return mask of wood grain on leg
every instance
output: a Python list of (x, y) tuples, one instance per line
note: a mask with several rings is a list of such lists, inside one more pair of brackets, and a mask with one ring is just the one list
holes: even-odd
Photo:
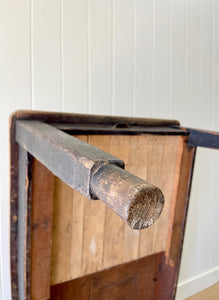
[(33, 163), (33, 184), (32, 205), (32, 225), (31, 248), (31, 294), (33, 300), (45, 300), (49, 298), (50, 294), (50, 272), (51, 254), (52, 232), (52, 223), (53, 201), (53, 194), (54, 176), (51, 172), (35, 159)]

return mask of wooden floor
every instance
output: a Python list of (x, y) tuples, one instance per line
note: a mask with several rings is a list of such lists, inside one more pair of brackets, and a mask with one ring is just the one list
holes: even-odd
[(217, 283), (210, 287), (190, 297), (185, 300), (218, 300), (219, 298), (219, 282), (217, 282)]

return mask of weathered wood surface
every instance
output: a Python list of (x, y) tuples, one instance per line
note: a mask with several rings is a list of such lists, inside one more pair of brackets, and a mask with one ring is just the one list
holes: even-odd
[[(18, 232), (18, 145), (16, 141), (16, 120), (35, 120), (50, 123), (55, 123), (57, 126), (67, 124), (81, 125), (86, 126), (85, 134), (89, 133), (89, 128), (97, 126), (107, 127), (111, 127), (111, 132), (114, 132), (115, 127), (122, 127), (119, 125), (124, 124), (130, 126), (136, 126), (136, 128), (131, 134), (138, 134), (139, 127), (145, 127), (145, 133), (149, 127), (165, 127), (164, 134), (169, 134), (169, 125), (179, 126), (179, 122), (175, 120), (165, 120), (142, 118), (131, 118), (116, 116), (104, 116), (93, 115), (77, 114), (50, 112), (20, 110), (13, 113), (10, 117), (9, 123), (10, 129), (10, 217), (11, 221), (10, 225), (11, 229), (10, 255), (11, 265), (11, 276), (12, 296), (13, 300), (18, 298), (18, 275), (17, 264)], [(175, 134), (183, 134), (183, 132), (178, 130)], [(115, 132), (119, 133), (119, 128), (117, 128)], [(91, 130), (94, 135), (96, 130)]]
[(134, 126), (153, 127), (157, 127), (180, 126), (179, 121), (175, 120), (163, 119), (141, 118), (127, 117), (118, 116), (96, 115), (78, 114), (53, 112), (38, 111), (18, 110), (11, 115), (11, 122), (13, 122), (13, 119), (20, 120), (35, 120), (44, 122), (49, 123), (54, 123), (59, 124), (63, 127), (63, 124), (74, 124), (78, 125), (83, 124), (83, 126), (88, 125), (90, 126), (95, 125), (95, 126), (104, 125), (105, 127), (110, 126), (119, 127), (123, 127), (127, 125)]
[[(175, 153), (175, 164), (169, 165), (173, 160), (173, 154), (170, 150), (173, 146), (169, 148), (170, 138), (164, 143), (160, 142), (164, 160), (161, 168), (156, 171), (160, 176), (159, 182), (165, 186), (164, 189), (170, 194), (172, 199), (168, 218), (166, 218), (166, 224), (162, 223), (162, 228), (158, 227), (160, 220), (157, 223), (157, 233), (166, 226), (167, 232), (165, 243), (164, 252), (143, 258), (124, 264), (96, 273), (87, 276), (51, 286), (51, 293), (52, 299), (71, 299), (74, 294), (74, 299), (138, 299), (173, 300), (175, 293), (179, 268), (184, 232), (191, 182), (195, 153), (195, 148), (189, 150), (185, 139), (179, 137)], [(172, 168), (176, 174), (171, 179), (171, 185), (169, 179), (163, 176), (163, 170), (169, 170), (170, 173)], [(155, 149), (152, 144), (156, 145), (156, 141), (153, 141), (147, 154), (152, 158)], [(109, 225), (109, 231), (113, 232), (113, 220)], [(152, 236), (162, 241), (160, 233)], [(121, 242), (119, 251), (124, 254)], [(146, 231), (153, 229), (156, 223)], [(154, 157), (159, 157), (158, 150)], [(141, 265), (144, 269), (141, 275)], [(136, 239), (131, 241), (136, 244)], [(149, 175), (148, 164), (146, 166)], [(105, 240), (105, 245), (109, 246)], [(124, 236), (125, 231), (121, 232)], [(165, 231), (161, 231), (163, 235)], [(112, 255), (112, 247), (110, 250)], [(137, 267), (134, 267), (135, 263)]]
[(148, 134), (169, 135), (186, 135), (190, 134), (185, 130), (182, 130), (179, 126), (179, 128), (165, 126), (161, 127), (156, 126), (150, 126), (146, 127), (146, 126), (133, 125), (126, 123), (122, 123), (124, 124), (119, 123), (114, 125), (108, 125), (102, 124), (98, 125), (82, 124), (60, 124), (52, 123), (51, 125), (55, 126), (57, 128), (62, 130), (67, 133), (72, 135), (79, 134), (97, 134), (99, 135), (104, 134), (115, 135), (121, 134), (128, 135)]
[(17, 121), (16, 130), (16, 139), (18, 143), (28, 151), (51, 171), (63, 181), (76, 190), (87, 197), (90, 197), (90, 181), (93, 171), (97, 169), (101, 165), (105, 163), (113, 163), (118, 165), (123, 168), (125, 163), (121, 160), (103, 151), (69, 135), (45, 123), (37, 121)]
[(50, 288), (49, 290), (50, 282), (51, 249), (52, 239), (52, 226), (53, 204), (53, 197), (54, 175), (43, 165), (34, 158), (33, 164), (32, 177), (33, 178), (32, 185), (32, 219), (30, 227), (31, 229), (31, 251), (30, 255), (31, 261), (31, 300), (44, 300), (49, 299), (50, 295)]
[(18, 257), (18, 199), (18, 145), (16, 142), (15, 132), (16, 124), (16, 118), (13, 114), (9, 122), (10, 130), (10, 253), (11, 275), (11, 288), (12, 300), (18, 299), (18, 267), (17, 263)]
[[(125, 161), (127, 170), (140, 177), (151, 181), (161, 188), (166, 198), (165, 205), (162, 213), (157, 222), (146, 230), (140, 231), (133, 230), (125, 223), (110, 209), (100, 201), (90, 201), (75, 191), (66, 198), (64, 190), (69, 188), (57, 179), (56, 180), (54, 209), (56, 212), (56, 220), (53, 229), (53, 240), (57, 240), (52, 246), (52, 261), (51, 284), (55, 284), (94, 272), (149, 255), (158, 252), (165, 251), (167, 243), (169, 227), (169, 217), (174, 194), (174, 186), (180, 175), (176, 174), (178, 158), (181, 154), (180, 150), (182, 146), (181, 137), (177, 136), (154, 136), (150, 135), (134, 136), (112, 136), (92, 135), (80, 137), (85, 141), (106, 151), (120, 157)], [(62, 230), (65, 230), (64, 237), (67, 233), (68, 238), (58, 241), (60, 235)], [(71, 258), (68, 264), (62, 263), (61, 256)], [(64, 217), (68, 221), (64, 229), (61, 224)], [(72, 201), (72, 206), (65, 201)]]
[(160, 253), (127, 263), (77, 279), (63, 283), (51, 286), (51, 300), (69, 300), (73, 299), (78, 300), (119, 300), (123, 299), (128, 300), (138, 299), (139, 300), (150, 300), (155, 299), (154, 296), (157, 283), (157, 277), (159, 270), (160, 263), (164, 253)]
[(17, 250), (18, 276), (18, 298), (28, 300), (30, 299), (30, 254), (31, 222), (31, 218), (30, 211), (31, 203), (32, 183), (31, 176), (32, 164), (32, 160), (29, 156), (27, 152), (21, 147), (19, 147), (19, 161), (18, 168), (19, 166), (18, 179), (18, 186), (19, 184), (18, 193), (18, 239), (19, 241)]
[(188, 142), (188, 146), (195, 147), (203, 147), (208, 148), (219, 149), (219, 132), (217, 132), (202, 130), (192, 129), (188, 128), (187, 130), (189, 133)]
[(105, 164), (96, 171), (91, 179), (91, 189), (98, 198), (102, 200), (124, 220), (125, 220), (130, 227), (137, 230), (146, 228), (152, 225), (159, 217), (162, 211), (164, 203), (164, 198), (160, 189), (151, 184), (146, 182), (138, 177), (112, 164)]
[[(141, 257), (141, 255), (159, 252), (162, 247), (165, 251), (165, 255), (161, 257), (157, 275), (154, 279), (156, 288), (151, 297), (155, 299), (173, 299), (179, 267), (188, 199), (192, 173), (192, 167), (194, 160), (195, 146), (218, 148), (218, 133), (198, 131), (180, 128), (174, 128), (170, 130), (169, 126), (179, 126), (178, 121), (113, 117), (66, 114), (42, 112), (22, 111), (13, 114), (10, 121), (11, 141), (11, 149), (10, 153), (11, 167), (11, 265), (12, 291), (12, 300), (18, 299), (17, 265), (18, 255), (17, 251), (18, 245), (18, 146), (15, 140), (15, 122), (20, 119), (45, 121), (69, 132), (88, 132), (104, 134), (104, 127), (109, 134), (137, 134), (141, 133), (175, 135), (191, 135), (188, 139), (191, 150), (187, 149), (187, 142), (184, 138), (183, 149), (179, 144), (176, 148), (177, 155), (175, 167), (172, 158), (168, 164), (167, 153), (172, 153), (167, 141), (166, 146), (161, 140), (163, 155), (162, 164), (155, 167), (152, 175), (147, 166), (129, 164), (128, 170), (133, 174), (135, 169), (139, 169), (137, 176), (144, 178), (145, 172), (147, 180), (162, 188), (164, 194), (168, 200), (166, 204), (171, 205), (171, 210), (166, 205), (160, 219), (151, 227), (147, 229), (147, 238), (143, 231), (138, 234), (118, 218), (115, 218), (115, 214), (99, 201), (89, 201), (74, 191), (68, 195), (69, 199), (73, 198), (72, 208), (69, 213), (72, 217), (70, 221), (70, 245), (66, 253), (72, 254), (70, 261), (70, 279), (94, 272), (102, 269)], [(151, 159), (160, 161), (159, 151), (156, 146), (147, 147), (151, 144), (145, 139), (145, 152), (137, 148), (130, 143), (130, 149), (135, 148), (135, 152), (125, 152), (124, 156), (112, 153), (120, 158), (142, 156), (148, 164)], [(108, 148), (117, 148), (119, 153), (123, 153), (128, 143), (126, 137), (121, 138), (121, 145), (117, 147), (111, 136), (107, 141)], [(81, 283), (75, 286), (74, 295), (82, 293), (87, 277), (71, 281)], [(26, 271), (30, 260), (30, 249), (28, 239), (30, 231), (27, 227), (26, 238)], [(26, 223), (30, 229), (30, 201), (28, 199)], [(51, 273), (51, 281), (58, 278), (59, 269), (55, 268)], [(28, 293), (30, 286), (28, 282), (28, 271), (23, 283), (26, 287), (25, 293)], [(109, 282), (103, 281), (99, 286), (100, 294), (107, 287)], [(175, 168), (176, 177), (163, 176), (163, 169), (169, 174)], [(89, 213), (97, 214), (97, 225), (94, 224), (95, 217)], [(131, 288), (137, 275), (131, 277)], [(141, 136), (135, 136), (137, 145), (137, 138), (142, 145)], [(119, 287), (125, 285), (120, 273), (118, 277), (123, 282)], [(69, 290), (70, 283), (62, 284)], [(142, 286), (153, 286), (142, 281)], [(109, 294), (114, 295), (114, 289), (110, 289)], [(125, 288), (127, 292), (131, 295), (131, 289)], [(113, 239), (114, 234), (118, 235), (117, 240)], [(93, 231), (98, 240), (93, 239)], [(89, 264), (85, 259), (89, 255)], [(88, 298), (94, 294), (88, 292)], [(77, 251), (77, 244), (82, 251)], [(148, 265), (153, 260), (149, 257)], [(140, 277), (145, 278), (145, 271)], [(102, 137), (98, 143), (103, 144)], [(169, 219), (168, 226), (164, 220)], [(29, 173), (27, 179), (32, 180)], [(136, 292), (131, 298), (137, 297)], [(171, 188), (172, 181), (175, 188)], [(56, 282), (63, 282), (61, 278)], [(122, 297), (128, 295), (121, 293)], [(98, 255), (92, 255), (96, 251)], [(115, 286), (115, 291), (119, 289)], [(66, 188), (65, 184), (62, 190)], [(68, 271), (63, 269), (64, 273)], [(95, 280), (92, 285), (96, 284)], [(150, 297), (149, 293), (146, 298)]]
[(89, 198), (102, 200), (125, 221), (134, 229), (143, 229), (152, 225), (159, 217), (164, 205), (164, 198), (160, 189), (142, 179), (141, 179), (122, 169), (124, 166), (124, 162), (112, 155), (100, 149), (73, 137), (53, 127), (41, 122), (35, 121), (17, 121), (16, 134), (17, 141), (35, 157), (57, 176), (70, 186)]
[(193, 170), (195, 158), (196, 148), (188, 148), (187, 141), (186, 139), (181, 139), (181, 146), (179, 149), (179, 154), (177, 162), (176, 175), (176, 179), (174, 185), (173, 201), (170, 213), (169, 222), (169, 226), (168, 236), (165, 254), (162, 259), (158, 276), (158, 283), (156, 288), (155, 299), (162, 300), (170, 299), (174, 299), (176, 290), (181, 256), (184, 236), (185, 227), (189, 201), (190, 192), (192, 180)]

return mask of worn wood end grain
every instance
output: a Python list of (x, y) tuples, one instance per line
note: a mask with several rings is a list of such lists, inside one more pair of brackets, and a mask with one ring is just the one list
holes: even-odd
[(159, 217), (163, 209), (164, 203), (164, 197), (160, 189), (152, 185), (148, 184), (148, 186), (142, 187), (133, 197), (129, 206), (127, 221), (131, 228), (140, 230), (148, 227), (152, 225)]
[(140, 178), (113, 164), (107, 164), (103, 166), (92, 176), (91, 183), (92, 190), (98, 198), (102, 200), (124, 220), (126, 221), (131, 228), (138, 230), (146, 228), (152, 225), (157, 220), (161, 213), (164, 205), (164, 197), (160, 189)]

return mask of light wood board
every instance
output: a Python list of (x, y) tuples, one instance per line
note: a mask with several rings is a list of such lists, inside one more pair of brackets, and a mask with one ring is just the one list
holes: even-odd
[(175, 195), (174, 191), (174, 187), (179, 176), (178, 171), (177, 163), (180, 159), (182, 143), (180, 136), (143, 135), (134, 136), (116, 135), (112, 136), (94, 135), (88, 136), (76, 136), (80, 139), (104, 150), (124, 160), (126, 165), (127, 170), (136, 175), (161, 188), (165, 198), (165, 205), (162, 214), (157, 222), (147, 229), (140, 231), (133, 230), (100, 200), (94, 201), (87, 199), (71, 189), (57, 178), (55, 180), (55, 188), (53, 208), (52, 258), (51, 259), (51, 285), (59, 283), (130, 261), (152, 254), (165, 251), (167, 243), (169, 222), (171, 203), (175, 203), (173, 199)]

